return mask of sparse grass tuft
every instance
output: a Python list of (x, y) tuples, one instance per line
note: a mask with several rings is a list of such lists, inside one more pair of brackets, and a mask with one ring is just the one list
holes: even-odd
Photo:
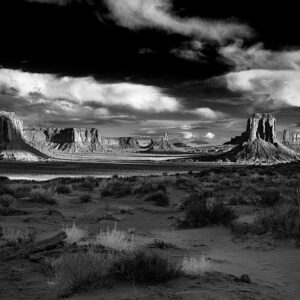
[(182, 262), (182, 264), (181, 269), (184, 274), (193, 277), (198, 277), (202, 275), (210, 269), (210, 264), (208, 259), (202, 254), (201, 256), (197, 258), (193, 257), (189, 257), (185, 256)]
[(8, 226), (4, 224), (1, 224), (2, 232), (2, 239), (6, 241), (9, 244), (24, 244), (32, 242), (34, 238), (34, 233), (26, 228), (20, 228)]
[(73, 226), (63, 226), (62, 229), (67, 235), (66, 242), (70, 244), (79, 242), (80, 241), (87, 237), (88, 235), (87, 231), (83, 229), (75, 224), (71, 225)]
[(101, 245), (111, 250), (126, 252), (132, 252), (135, 248), (133, 240), (133, 234), (129, 235), (126, 231), (117, 229), (117, 228), (116, 224), (115, 226), (111, 231), (108, 227), (106, 231), (101, 231), (96, 235), (96, 239), (95, 244)]
[(169, 198), (168, 197), (164, 192), (160, 191), (158, 191), (146, 197), (145, 200), (146, 202), (150, 202), (154, 204), (156, 206), (166, 207), (169, 206), (170, 202)]

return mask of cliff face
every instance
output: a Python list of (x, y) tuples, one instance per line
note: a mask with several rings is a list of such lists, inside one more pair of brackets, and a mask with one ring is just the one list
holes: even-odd
[(283, 144), (291, 149), (296, 150), (294, 151), (300, 152), (300, 129), (298, 128), (295, 128), (291, 129), (285, 129), (283, 133)]
[(10, 146), (20, 147), (22, 143), (21, 142), (23, 138), (23, 126), (22, 121), (18, 119), (14, 113), (6, 112), (0, 112), (0, 147), (3, 148)]
[(299, 159), (299, 155), (293, 150), (278, 142), (276, 134), (276, 119), (270, 114), (265, 114), (257, 113), (248, 118), (246, 131), (239, 137), (232, 139), (237, 142), (237, 146), (235, 148), (221, 156), (221, 159), (244, 162), (285, 162)]
[(28, 145), (24, 139), (23, 130), (23, 124), (21, 120), (17, 118), (16, 114), (9, 112), (0, 112), (0, 159), (9, 160), (16, 160), (35, 161), (46, 158), (46, 156), (35, 149)]
[(138, 142), (133, 137), (102, 137), (98, 129), (92, 128), (31, 128), (24, 130), (24, 134), (27, 141), (34, 147), (44, 152), (53, 152), (57, 151), (73, 153), (89, 153), (116, 150), (135, 150), (139, 148)]
[(257, 139), (261, 139), (265, 141), (273, 144), (277, 143), (276, 130), (276, 121), (273, 115), (269, 114), (265, 114), (257, 113), (248, 119), (246, 132), (247, 140), (249, 143), (253, 142)]

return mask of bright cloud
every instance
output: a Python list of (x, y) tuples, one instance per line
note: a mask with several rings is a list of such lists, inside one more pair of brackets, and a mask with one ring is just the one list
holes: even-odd
[[(300, 107), (300, 71), (292, 70), (249, 70), (247, 71), (235, 72), (225, 75), (226, 84), (228, 89), (235, 92), (240, 92), (250, 96), (258, 96), (253, 98), (254, 101), (268, 101), (272, 100), (273, 106), (287, 105)], [(266, 96), (268, 97), (261, 97)]]
[(261, 69), (284, 70), (282, 69), (300, 70), (300, 50), (290, 51), (275, 51), (264, 49), (262, 44), (257, 44), (252, 46), (248, 48), (243, 48), (240, 43), (235, 43), (221, 48), (219, 51), (222, 57), (226, 58), (226, 62), (230, 62), (234, 66), (236, 70), (255, 69)]
[(208, 132), (204, 137), (208, 139), (214, 139), (215, 138), (215, 134), (211, 132)]
[(183, 138), (186, 139), (190, 139), (194, 137), (194, 134), (191, 132), (182, 132)]
[[(145, 112), (173, 112), (178, 111), (181, 107), (179, 101), (175, 98), (165, 95), (163, 91), (156, 87), (129, 83), (114, 83), (110, 84), (98, 82), (91, 77), (83, 77), (79, 78), (69, 77), (59, 77), (49, 74), (41, 74), (24, 72), (16, 70), (0, 69), (0, 92), (5, 93), (10, 93), (16, 96), (21, 97), (32, 103), (41, 103), (54, 100), (59, 101), (61, 106), (70, 111), (74, 106), (79, 105), (84, 106), (92, 101), (101, 106), (108, 107), (126, 107), (133, 110)], [(102, 110), (101, 113), (107, 113), (107, 111)]]
[(233, 39), (239, 37), (250, 37), (253, 31), (247, 26), (239, 23), (213, 20), (207, 20), (199, 18), (180, 18), (173, 13), (172, 0), (105, 0), (108, 7), (115, 22), (121, 26), (136, 30), (146, 28), (153, 28), (162, 29), (168, 32), (181, 34), (187, 36), (194, 36), (205, 39), (218, 41), (222, 41), (228, 39)]
[(224, 117), (224, 114), (220, 112), (216, 111), (213, 110), (207, 107), (200, 107), (202, 108), (197, 108), (193, 110), (188, 111), (202, 118), (207, 119), (215, 119)]

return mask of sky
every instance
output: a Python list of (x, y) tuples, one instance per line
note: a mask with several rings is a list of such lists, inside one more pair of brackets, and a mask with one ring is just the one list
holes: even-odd
[(300, 42), (297, 5), (291, 1), (263, 6), (261, 1), (246, 2), (242, 1), (146, 0), (0, 0), (1, 45), (0, 50), (0, 110), (13, 111), (22, 118), (26, 127), (96, 127), (106, 136), (132, 136), (150, 138), (160, 137), (166, 131), (172, 141), (201, 144), (220, 144), (244, 131), (248, 116), (255, 112), (265, 112), (274, 114), (278, 122), (278, 130), (300, 126)]

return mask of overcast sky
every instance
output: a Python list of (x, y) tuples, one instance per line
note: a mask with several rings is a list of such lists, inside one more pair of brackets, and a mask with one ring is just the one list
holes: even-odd
[(85, 127), (98, 127), (105, 136), (146, 136), (150, 138), (162, 135), (166, 130), (174, 141), (206, 143), (221, 143), (244, 131), (247, 117), (254, 112), (270, 112), (275, 114), (278, 120), (279, 130), (288, 127), (300, 126), (300, 60), (299, 11), (294, 3), (274, 4), (263, 7), (261, 1), (140, 0), (0, 0), (1, 45), (0, 50), (0, 110), (15, 111), (24, 121), (26, 126)]

